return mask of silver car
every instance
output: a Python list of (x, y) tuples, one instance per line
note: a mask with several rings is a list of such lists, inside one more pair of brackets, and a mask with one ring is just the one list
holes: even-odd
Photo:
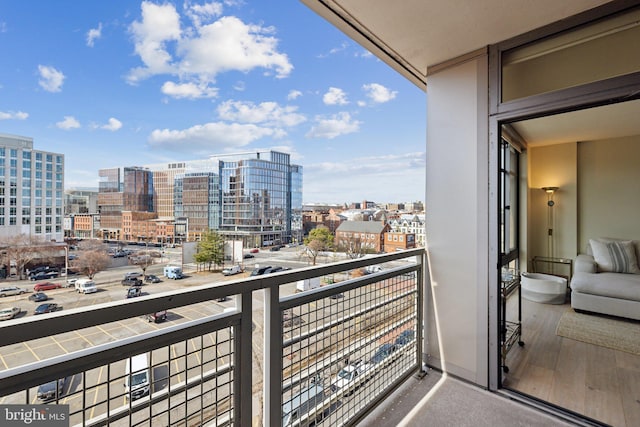
[(14, 286), (8, 286), (10, 287), (6, 287), (0, 288), (0, 297), (10, 296), (15, 295), (20, 295), (28, 292), (26, 291), (28, 290)]

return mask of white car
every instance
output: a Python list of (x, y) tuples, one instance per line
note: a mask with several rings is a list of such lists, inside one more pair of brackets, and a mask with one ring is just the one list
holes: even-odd
[(12, 319), (16, 316), (21, 312), (21, 309), (17, 307), (11, 307), (7, 308), (1, 308), (0, 311), (0, 320), (8, 320)]
[(331, 390), (334, 392), (338, 391), (347, 387), (363, 376), (371, 367), (371, 365), (360, 361), (353, 364), (349, 364), (339, 371), (336, 376), (331, 383)]
[(24, 293), (27, 293), (27, 290), (25, 289), (14, 286), (8, 286), (10, 287), (6, 287), (0, 288), (0, 297), (10, 296), (15, 295), (20, 295)]

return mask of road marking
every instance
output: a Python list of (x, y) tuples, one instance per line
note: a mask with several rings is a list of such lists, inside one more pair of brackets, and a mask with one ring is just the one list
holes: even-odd
[[(175, 348), (176, 344), (171, 344), (173, 345), (170, 345), (172, 353), (173, 353), (173, 363), (174, 361), (176, 367), (176, 371), (178, 374), (178, 383), (182, 382), (181, 381), (181, 379), (180, 372), (177, 357), (177, 353)], [(185, 359), (185, 364), (186, 362), (186, 357)]]
[(105, 334), (114, 339), (115, 341), (116, 337), (111, 334), (101, 326), (100, 325), (96, 325), (95, 327)]
[(67, 354), (70, 352), (66, 350), (54, 336), (50, 336), (50, 337), (54, 342), (55, 343)]
[(101, 381), (101, 377), (103, 372), (104, 366), (101, 366), (99, 372), (97, 382), (96, 380), (97, 387), (94, 388), (94, 400), (93, 405), (91, 409), (90, 416), (89, 418), (92, 419), (94, 418), (94, 414), (98, 397), (98, 392), (100, 388), (104, 386), (105, 385), (100, 385)]
[[(201, 345), (199, 349), (196, 345), (195, 338), (191, 338), (190, 341), (195, 351), (193, 354), (195, 354), (198, 362), (198, 365), (202, 366), (202, 364), (200, 354), (202, 351), (202, 345)], [(201, 343), (202, 344), (202, 340)]]
[(9, 368), (4, 359), (2, 356), (2, 354), (0, 354), (0, 361), (4, 366), (4, 370), (10, 369)]
[(40, 361), (41, 360), (38, 356), (29, 345), (27, 342), (24, 342), (25, 347), (29, 350), (36, 359), (36, 360)]
[[(73, 332), (75, 332), (77, 336), (87, 342), (90, 346), (94, 346), (94, 345), (91, 341), (87, 339), (85, 335), (81, 334), (76, 330)], [(94, 335), (92, 334), (87, 334), (90, 335)]]

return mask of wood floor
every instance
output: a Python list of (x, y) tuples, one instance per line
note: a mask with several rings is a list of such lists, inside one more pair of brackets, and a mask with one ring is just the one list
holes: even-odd
[[(640, 357), (629, 353), (609, 349), (557, 336), (555, 332), (558, 321), (563, 313), (570, 308), (570, 304), (560, 305), (541, 304), (522, 299), (522, 316), (523, 324), (522, 340), (526, 343), (522, 348), (516, 344), (510, 351), (507, 358), (508, 373), (504, 375), (503, 386), (540, 399), (610, 425), (624, 427), (640, 426)], [(508, 311), (513, 317), (517, 306), (513, 297), (508, 303)]]

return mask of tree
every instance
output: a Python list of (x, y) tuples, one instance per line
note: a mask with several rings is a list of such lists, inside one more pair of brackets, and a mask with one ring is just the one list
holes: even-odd
[(6, 243), (4, 260), (7, 268), (7, 273), (11, 274), (11, 265), (15, 265), (16, 273), (20, 279), (24, 279), (24, 273), (25, 267), (34, 260), (42, 257), (43, 255), (49, 257), (53, 250), (60, 251), (61, 247), (56, 247), (50, 242), (24, 234), (19, 234), (8, 238)]
[(198, 243), (197, 247), (197, 251), (193, 259), (199, 264), (208, 264), (208, 270), (211, 271), (212, 265), (221, 265), (224, 260), (224, 239), (216, 232), (212, 230), (208, 230), (202, 234), (201, 239)]
[(71, 267), (79, 273), (85, 275), (91, 280), (98, 273), (110, 266), (111, 262), (111, 257), (108, 255), (106, 247), (103, 243), (95, 240), (85, 240), (80, 243), (80, 251), (78, 257), (71, 262)]
[(138, 251), (135, 256), (131, 256), (129, 259), (129, 264), (137, 266), (142, 269), (143, 275), (146, 275), (146, 269), (155, 263), (155, 259), (161, 257), (160, 251), (150, 250), (146, 250), (142, 251)]
[(371, 246), (371, 244), (366, 243), (359, 237), (345, 238), (341, 238), (337, 243), (338, 251), (343, 252), (351, 259), (356, 259), (362, 257), (366, 254), (376, 254), (375, 248)]
[(306, 246), (304, 255), (310, 259), (313, 265), (316, 265), (316, 260), (319, 253), (323, 251), (330, 250), (333, 246), (333, 236), (328, 228), (324, 225), (320, 225), (309, 232), (309, 236), (304, 239), (304, 243)]

